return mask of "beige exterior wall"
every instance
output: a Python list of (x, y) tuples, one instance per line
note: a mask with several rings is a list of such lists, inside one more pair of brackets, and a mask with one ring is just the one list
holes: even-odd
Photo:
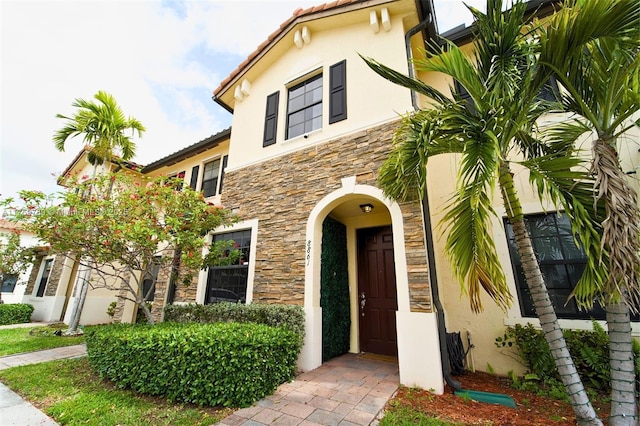
[[(502, 336), (507, 326), (530, 323), (539, 327), (538, 318), (526, 318), (521, 315), (516, 284), (503, 223), (506, 213), (498, 190), (494, 195), (494, 207), (498, 216), (492, 222), (493, 236), (513, 299), (512, 307), (503, 313), (490, 298), (483, 296), (484, 313), (476, 314), (471, 311), (468, 299), (461, 289), (459, 281), (454, 275), (449, 261), (444, 252), (446, 235), (437, 227), (444, 214), (444, 209), (455, 188), (455, 181), (458, 171), (459, 155), (440, 155), (430, 160), (428, 168), (428, 188), (433, 227), (437, 277), (446, 318), (447, 332), (460, 331), (465, 347), (467, 347), (467, 333), (470, 334), (473, 346), (467, 360), (472, 367), (482, 371), (492, 370), (503, 375), (510, 371), (523, 372), (524, 367), (512, 357), (513, 352), (505, 349), (498, 350), (494, 344), (496, 338)], [(541, 202), (529, 183), (529, 176), (525, 169), (512, 162), (517, 192), (522, 203), (525, 214), (538, 214), (563, 210), (547, 201)], [(639, 149), (640, 131), (637, 127), (630, 130), (619, 142), (618, 146), (623, 170), (636, 173), (630, 175), (631, 187), (639, 191), (640, 155)], [(590, 320), (560, 319), (561, 328), (592, 330), (592, 325)], [(448, 81), (434, 74), (423, 74), (421, 78), (446, 93)], [(588, 135), (583, 139), (582, 148), (586, 157), (590, 159), (590, 151), (592, 135)], [(560, 114), (545, 116), (540, 124), (544, 125), (566, 118)], [(633, 333), (636, 339), (640, 338), (640, 323), (632, 323)], [(470, 53), (469, 45), (462, 49)], [(605, 322), (601, 321), (602, 325), (606, 328)]]
[[(398, 115), (411, 109), (409, 93), (382, 79), (370, 69), (358, 55), (369, 56), (406, 73), (408, 68), (404, 45), (404, 33), (417, 22), (413, 3), (404, 1), (351, 13), (300, 24), (295, 27), (241, 79), (250, 81), (250, 93), (240, 101), (233, 100), (234, 111), (232, 141), (230, 149), (229, 170), (234, 170), (288, 153), (338, 138), (352, 132), (366, 129), (397, 119)], [(285, 140), (287, 114), (287, 91), (293, 84), (301, 82), (320, 70), (323, 74), (323, 124), (321, 129), (289, 140)], [(330, 125), (328, 121), (329, 113), (329, 66), (346, 59), (348, 119)], [(277, 127), (277, 139), (274, 145), (263, 148), (264, 121), (267, 95), (280, 91)], [(370, 26), (370, 14), (373, 10), (380, 17), (382, 7), (387, 7), (391, 18), (389, 32), (381, 27), (376, 34)], [(307, 26), (310, 33), (310, 43), (300, 48), (296, 47), (293, 40), (295, 31)]]
[[(204, 166), (207, 163), (223, 157), (229, 153), (229, 140), (222, 142), (215, 147), (187, 158), (175, 163), (160, 168), (148, 173), (147, 176), (155, 177), (162, 176), (173, 176), (183, 171), (185, 172), (184, 183), (185, 187), (188, 187), (191, 181), (193, 168), (195, 166), (199, 166), (196, 189), (200, 190), (202, 185)], [(220, 194), (206, 200), (215, 204), (220, 204)]]

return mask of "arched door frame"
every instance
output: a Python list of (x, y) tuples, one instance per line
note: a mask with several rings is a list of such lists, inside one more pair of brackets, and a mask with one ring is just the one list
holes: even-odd
[(404, 240), (404, 223), (402, 213), (398, 204), (384, 197), (381, 189), (368, 185), (362, 185), (356, 184), (356, 176), (342, 178), (342, 187), (321, 199), (310, 213), (306, 230), (305, 265), (305, 285), (304, 304), (306, 324), (305, 342), (299, 360), (299, 367), (306, 371), (316, 368), (322, 364), (322, 312), (320, 306), (320, 279), (322, 228), (322, 224), (327, 215), (337, 206), (353, 195), (365, 195), (377, 200), (386, 206), (390, 214), (393, 233), (394, 255), (396, 270), (398, 312), (410, 312), (408, 279)]

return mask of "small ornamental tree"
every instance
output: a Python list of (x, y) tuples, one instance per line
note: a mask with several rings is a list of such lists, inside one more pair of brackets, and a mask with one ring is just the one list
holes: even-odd
[[(228, 247), (229, 243), (221, 242), (212, 247), (207, 242), (207, 234), (214, 229), (230, 225), (236, 221), (235, 215), (224, 209), (205, 202), (201, 193), (188, 188), (178, 189), (180, 185), (167, 178), (148, 179), (140, 176), (132, 177), (121, 173), (101, 175), (83, 183), (72, 179), (66, 184), (68, 191), (49, 197), (39, 191), (21, 191), (26, 208), (14, 209), (11, 219), (25, 222), (24, 228), (34, 233), (42, 240), (50, 244), (53, 253), (71, 258), (83, 267), (92, 269), (89, 285), (93, 288), (104, 288), (118, 292), (118, 297), (135, 302), (150, 324), (154, 323), (150, 310), (145, 301), (154, 291), (157, 278), (152, 271), (171, 268), (174, 281), (188, 286), (199, 270), (211, 266), (232, 263), (239, 255)], [(146, 278), (153, 280), (144, 295), (142, 291)]]
[[(22, 273), (26, 272), (33, 263), (35, 256), (35, 249), (21, 246), (20, 233), (17, 229), (11, 232), (0, 236), (0, 286), (2, 286), (6, 280), (12, 277), (18, 278)], [(0, 294), (0, 303), (4, 303), (1, 299), (1, 291)]]

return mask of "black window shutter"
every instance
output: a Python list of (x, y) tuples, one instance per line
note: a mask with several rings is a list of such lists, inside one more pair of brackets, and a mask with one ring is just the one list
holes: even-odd
[(275, 144), (276, 140), (279, 96), (279, 91), (272, 94), (267, 97), (264, 132), (263, 147)]
[(346, 76), (346, 60), (344, 60), (331, 66), (330, 67), (330, 72), (329, 90), (330, 94), (329, 111), (329, 125), (347, 118)]
[(225, 174), (225, 170), (227, 166), (228, 159), (228, 155), (225, 155), (222, 160), (222, 167), (220, 179), (219, 188), (219, 194), (222, 194), (223, 183)]
[(194, 190), (196, 190), (197, 181), (198, 179), (199, 169), (199, 165), (192, 167), (192, 172), (190, 180), (190, 188)]

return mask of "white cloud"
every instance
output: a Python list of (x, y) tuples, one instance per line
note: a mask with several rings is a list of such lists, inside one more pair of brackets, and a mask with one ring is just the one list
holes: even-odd
[[(212, 91), (237, 65), (300, 7), (304, 8), (323, 3), (315, 0), (281, 1), (268, 0), (260, 1), (135, 1), (29, 1), (1, 0), (0, 5), (0, 74), (0, 197), (12, 196), (20, 189), (38, 189), (53, 193), (56, 189), (53, 174), (62, 172), (82, 146), (81, 140), (69, 140), (65, 154), (53, 148), (52, 135), (63, 123), (55, 114), (73, 115), (74, 109), (71, 105), (75, 98), (90, 99), (99, 89), (112, 93), (125, 113), (138, 119), (149, 129), (138, 143), (137, 162), (148, 163), (196, 142), (229, 126), (232, 117), (211, 100)], [(447, 2), (435, 1), (441, 30), (460, 17), (461, 1)]]

